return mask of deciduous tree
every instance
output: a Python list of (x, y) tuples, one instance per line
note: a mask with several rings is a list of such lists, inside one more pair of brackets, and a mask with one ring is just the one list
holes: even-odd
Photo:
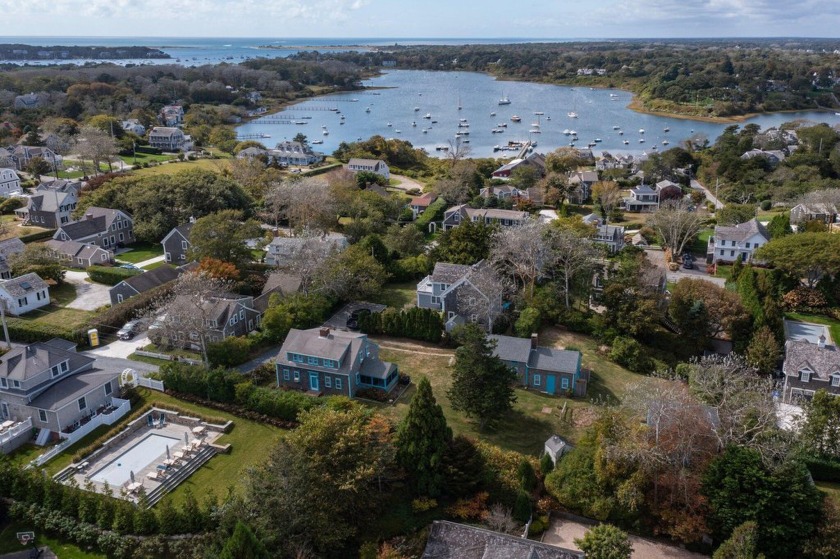
[(242, 213), (235, 210), (224, 210), (196, 220), (189, 234), (191, 247), (188, 255), (189, 259), (198, 260), (209, 258), (231, 263), (240, 268), (253, 259), (251, 253), (244, 241), (261, 236), (262, 232), (257, 222), (253, 220), (243, 221)]
[(756, 260), (763, 260), (794, 277), (804, 279), (807, 286), (812, 289), (819, 279), (825, 275), (834, 276), (840, 273), (840, 235), (836, 235), (820, 233), (803, 233), (774, 239), (759, 248), (754, 254)]
[(659, 235), (666, 247), (671, 249), (672, 256), (675, 258), (681, 254), (703, 227), (704, 218), (699, 212), (689, 210), (690, 203), (684, 200), (669, 200), (662, 204), (658, 210), (654, 213), (648, 221), (648, 225)]

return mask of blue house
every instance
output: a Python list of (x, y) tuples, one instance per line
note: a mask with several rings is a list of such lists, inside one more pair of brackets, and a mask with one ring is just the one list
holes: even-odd
[(324, 327), (305, 330), (291, 329), (276, 359), (276, 378), (278, 387), (294, 388), (319, 395), (344, 395), (353, 398), (359, 389), (376, 388), (389, 392), (396, 386), (399, 378), (398, 367), (394, 364), (379, 360), (379, 347), (368, 339), (365, 334), (351, 332), (335, 331)]
[(498, 335), (492, 335), (488, 338), (497, 343), (493, 354), (516, 370), (520, 382), (523, 386), (553, 395), (558, 394), (570, 394), (580, 397), (585, 396), (590, 373), (581, 369), (581, 354), (577, 351), (539, 347), (537, 334), (532, 334), (530, 339)]

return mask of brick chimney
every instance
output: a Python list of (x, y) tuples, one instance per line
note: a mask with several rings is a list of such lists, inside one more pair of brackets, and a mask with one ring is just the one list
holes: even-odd
[(94, 219), (93, 218), (93, 214), (91, 213), (86, 213), (85, 215), (85, 219), (88, 220)]
[(538, 333), (532, 333), (530, 338), (531, 340), (531, 349), (537, 349), (538, 345)]
[(319, 331), (319, 337), (322, 338), (328, 338), (330, 333), (330, 328), (326, 327), (322, 327)]

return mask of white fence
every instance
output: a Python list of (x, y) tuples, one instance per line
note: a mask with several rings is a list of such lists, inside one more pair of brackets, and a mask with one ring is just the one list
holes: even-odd
[(164, 385), (163, 381), (146, 378), (147, 377), (138, 376), (137, 380), (137, 384), (144, 387), (163, 392), (165, 391)]
[(0, 447), (2, 447), (13, 440), (20, 435), (31, 430), (33, 426), (31, 417), (29, 417), (25, 420), (0, 433)]
[(200, 365), (203, 363), (201, 361), (188, 358), (180, 356), (175, 356), (167, 354), (160, 353), (147, 351), (138, 349), (134, 351), (136, 355), (144, 356), (169, 361), (175, 361), (184, 362), (191, 365)]
[(129, 412), (131, 406), (129, 401), (114, 397), (111, 404), (117, 408), (108, 413), (103, 413), (95, 415), (87, 423), (70, 433), (59, 433), (64, 440), (34, 460), (35, 466), (41, 466), (61, 452), (90, 433), (98, 427), (102, 425), (112, 425)]

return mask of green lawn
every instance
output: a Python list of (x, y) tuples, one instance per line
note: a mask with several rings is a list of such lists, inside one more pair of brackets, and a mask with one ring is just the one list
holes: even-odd
[(704, 258), (707, 252), (709, 238), (713, 235), (714, 231), (713, 229), (703, 229), (696, 237), (690, 249), (693, 254), (701, 256)]
[(800, 313), (788, 312), (784, 314), (786, 319), (804, 322), (809, 322), (828, 326), (831, 337), (835, 344), (840, 343), (840, 321), (821, 315), (806, 314)]
[(230, 161), (222, 159), (200, 159), (193, 161), (188, 161), (164, 164), (146, 168), (136, 169), (131, 172), (134, 174), (144, 176), (154, 176), (174, 174), (187, 169), (199, 169), (208, 170), (221, 173), (230, 168)]
[(118, 156), (128, 165), (141, 165), (147, 162), (159, 162), (177, 159), (177, 156), (170, 154), (163, 154), (157, 155), (137, 152), (136, 157), (132, 155), (124, 156)]
[(715, 277), (725, 278), (727, 282), (731, 281), (731, 277), (732, 265), (726, 265), (718, 264), (716, 267)]
[(821, 481), (815, 483), (817, 487), (827, 495), (831, 499), (835, 501), (840, 505), (840, 483), (823, 482)]
[(166, 264), (166, 262), (164, 261), (158, 261), (142, 267), (142, 269), (147, 271), (152, 270)]
[(399, 309), (415, 306), (416, 302), (416, 296), (417, 282), (412, 281), (401, 283), (393, 283), (385, 285), (378, 297), (373, 298), (372, 302), (378, 303)]
[[(492, 430), (480, 431), (476, 422), (453, 410), (446, 392), (451, 385), (450, 357), (453, 352), (430, 345), (411, 344), (418, 349), (439, 355), (424, 355), (387, 347), (389, 339), (378, 339), (383, 344), (380, 353), (382, 359), (398, 364), (401, 371), (411, 375), (415, 383), (426, 376), (432, 384), (436, 399), (440, 403), (449, 424), (455, 434), (462, 434), (481, 439), (506, 449), (534, 455), (540, 452), (546, 439), (553, 434), (560, 434), (575, 442), (596, 417), (592, 401), (621, 399), (630, 384), (657, 382), (649, 377), (635, 374), (607, 360), (598, 353), (598, 344), (590, 338), (577, 334), (555, 330), (546, 330), (541, 335), (541, 345), (557, 347), (574, 347), (583, 353), (583, 367), (593, 370), (587, 397), (583, 399), (570, 399), (548, 395), (531, 390), (518, 389), (513, 412)], [(413, 387), (393, 406), (377, 406), (387, 415), (398, 421), (407, 413), (409, 403), (414, 391)]]
[(56, 305), (61, 307), (65, 306), (76, 299), (76, 291), (75, 286), (66, 282), (56, 286), (50, 286), (49, 291), (51, 302)]
[(134, 264), (159, 256), (163, 255), (163, 246), (159, 243), (137, 242), (128, 247), (130, 251), (119, 254), (116, 258), (118, 260)]
[(66, 329), (73, 329), (81, 326), (86, 323), (89, 318), (93, 313), (89, 311), (59, 307), (55, 302), (51, 302), (50, 304), (42, 308), (31, 311), (25, 315), (20, 317), (8, 317), (9, 325), (16, 321), (37, 322)]
[(16, 537), (17, 532), (25, 531), (36, 531), (36, 542), (39, 545), (46, 545), (61, 559), (105, 559), (105, 556), (84, 551), (74, 544), (63, 543), (47, 535), (42, 532), (33, 530), (33, 527), (19, 522), (14, 522), (0, 526), (0, 554), (19, 552), (25, 549), (19, 542)]

